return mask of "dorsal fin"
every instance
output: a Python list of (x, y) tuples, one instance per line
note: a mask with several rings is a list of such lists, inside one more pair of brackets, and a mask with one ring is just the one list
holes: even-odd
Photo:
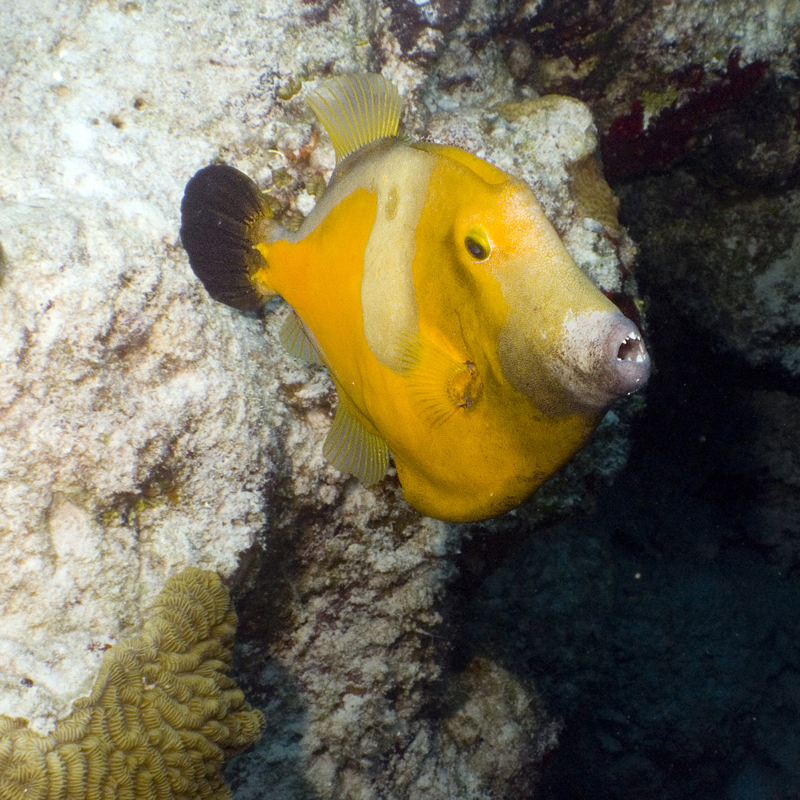
[(330, 136), (336, 153), (337, 163), (362, 146), (378, 139), (397, 135), (401, 109), (398, 89), (382, 76), (374, 74), (351, 74), (333, 78), (325, 82), (308, 100), (309, 105)]

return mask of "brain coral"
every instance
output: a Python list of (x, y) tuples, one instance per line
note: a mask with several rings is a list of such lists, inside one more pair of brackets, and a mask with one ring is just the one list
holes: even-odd
[(118, 799), (230, 798), (220, 771), (223, 761), (253, 743), (261, 733), (265, 718), (246, 703), (242, 693), (228, 675), (236, 618), (228, 593), (215, 573), (191, 567), (171, 578), (158, 598), (142, 633), (109, 649), (91, 694), (75, 702), (72, 713), (46, 737), (27, 728), (26, 721), (0, 716), (0, 800), (71, 800)]

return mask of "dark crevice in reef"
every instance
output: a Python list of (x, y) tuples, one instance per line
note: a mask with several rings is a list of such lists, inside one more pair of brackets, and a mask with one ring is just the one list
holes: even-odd
[(714, 353), (701, 333), (679, 322), (667, 303), (651, 309), (652, 344), (659, 368), (649, 388), (647, 411), (636, 426), (634, 448), (627, 470), (601, 495), (596, 513), (557, 525), (526, 540), (483, 584), (461, 613), (467, 633), (453, 656), (466, 662), (476, 647), (491, 653), (520, 678), (534, 681), (551, 713), (565, 722), (559, 748), (546, 762), (538, 800), (630, 798), (742, 797), (743, 785), (774, 786), (774, 797), (789, 797), (797, 763), (775, 740), (775, 730), (800, 738), (798, 719), (786, 720), (785, 704), (797, 704), (800, 684), (800, 598), (795, 559), (778, 543), (763, 540), (759, 517), (770, 494), (758, 459), (760, 423), (753, 393), (797, 393), (797, 382)]

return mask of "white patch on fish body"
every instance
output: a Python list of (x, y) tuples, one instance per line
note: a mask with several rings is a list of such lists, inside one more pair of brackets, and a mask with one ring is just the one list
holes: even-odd
[(365, 250), (361, 292), (364, 332), (367, 343), (378, 361), (398, 373), (405, 371), (403, 353), (398, 347), (399, 342), (419, 332), (418, 311), (412, 269), (415, 252), (415, 233), (427, 195), (427, 187), (435, 161), (426, 152), (406, 147), (397, 147), (385, 156), (375, 177), (378, 199), (377, 213)]

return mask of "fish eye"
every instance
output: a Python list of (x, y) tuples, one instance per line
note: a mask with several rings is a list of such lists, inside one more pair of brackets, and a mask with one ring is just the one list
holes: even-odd
[(477, 260), (482, 261), (489, 257), (491, 251), (491, 247), (487, 236), (481, 229), (473, 228), (465, 235), (464, 245), (471, 257)]

